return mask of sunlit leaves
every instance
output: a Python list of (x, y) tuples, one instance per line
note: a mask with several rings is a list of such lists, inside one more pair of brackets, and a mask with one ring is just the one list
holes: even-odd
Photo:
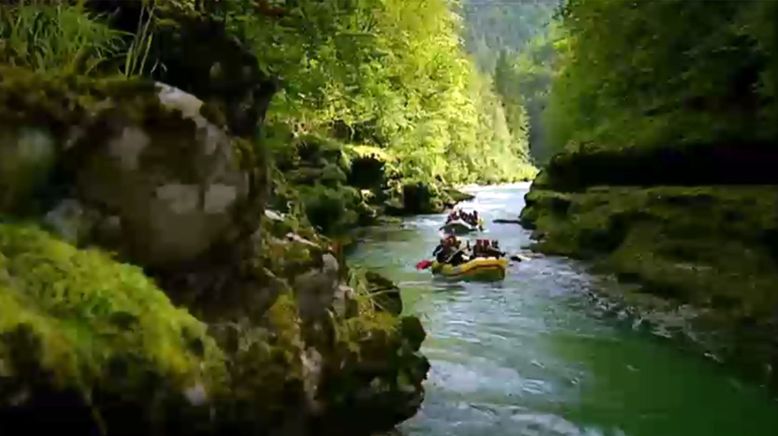
[[(774, 90), (770, 99), (770, 79), (775, 73), (775, 21), (777, 8), (774, 2), (759, 2), (724, 0), (715, 2), (596, 0), (570, 0), (562, 16), (566, 37), (555, 43), (562, 58), (562, 69), (554, 85), (548, 116), (556, 147), (561, 147), (570, 141), (591, 140), (613, 146), (694, 143), (711, 143), (726, 137), (735, 137), (742, 141), (762, 141), (774, 136), (778, 130), (767, 114), (775, 112)], [(755, 29), (774, 29), (763, 33)]]
[[(344, 126), (347, 136), (341, 141), (383, 148), (397, 159), (395, 168), (408, 179), (431, 180), (437, 176), (453, 181), (473, 180), (487, 173), (500, 173), (503, 179), (511, 178), (511, 169), (523, 164), (521, 156), (527, 142), (523, 137), (513, 140), (495, 139), (495, 127), (505, 126), (504, 117), (490, 87), (466, 56), (460, 42), (460, 21), (446, 0), (338, 0), (330, 2), (302, 0), (289, 7), (289, 14), (282, 20), (251, 14), (242, 0), (231, 0), (235, 5), (229, 14), (234, 33), (244, 35), (254, 47), (260, 62), (282, 79), (283, 90), (274, 100), (269, 112), (270, 123), (286, 123), (297, 135), (312, 132), (328, 134), (336, 122)], [(497, 172), (485, 156), (499, 155)], [(495, 116), (504, 118), (495, 122)]]

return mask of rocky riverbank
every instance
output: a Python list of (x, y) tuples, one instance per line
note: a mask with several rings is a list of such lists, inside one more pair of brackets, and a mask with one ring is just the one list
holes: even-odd
[(282, 127), (273, 125), (270, 142), (282, 144), (273, 152), (274, 180), (276, 191), (281, 194), (275, 198), (274, 207), (286, 211), (288, 203), (301, 204), (308, 218), (312, 224), (326, 234), (343, 237), (356, 227), (375, 224), (381, 216), (398, 216), (425, 213), (439, 213), (461, 201), (468, 200), (474, 197), (445, 184), (406, 180), (391, 169), (391, 161), (380, 149), (352, 147), (331, 137), (312, 135), (296, 137)]
[[(598, 271), (615, 274), (620, 282), (632, 284), (630, 292), (608, 295), (639, 318), (652, 319), (659, 323), (670, 318), (683, 324), (686, 333), (709, 336), (701, 343), (705, 351), (721, 359), (739, 364), (752, 376), (775, 384), (774, 366), (778, 363), (778, 346), (774, 339), (778, 330), (778, 223), (778, 189), (774, 172), (767, 167), (777, 157), (770, 145), (734, 146), (638, 149), (605, 149), (592, 146), (572, 147), (556, 156), (535, 182), (526, 197), (526, 206), (521, 216), (522, 225), (533, 230), (534, 248), (545, 253), (589, 259)], [(673, 318), (659, 314), (687, 314)]]
[[(151, 56), (166, 67), (154, 77), (104, 77), (46, 74), (12, 66), (0, 66), (0, 286), (0, 434), (73, 431), (78, 434), (362, 434), (389, 429), (415, 413), (421, 403), (428, 362), (418, 351), (426, 334), (417, 318), (400, 316), (401, 302), (397, 287), (374, 273), (348, 268), (336, 244), (313, 227), (328, 228), (328, 209), (318, 207), (322, 192), (345, 203), (346, 215), (357, 209), (356, 217), (336, 218), (336, 225), (351, 225), (374, 217), (357, 190), (347, 187), (343, 168), (330, 168), (327, 154), (322, 174), (301, 164), (292, 172), (256, 135), (277, 85), (259, 69), (256, 58), (203, 16), (173, 4), (157, 11), (157, 37), (177, 48), (166, 52), (162, 43)], [(137, 28), (137, 10), (121, 13), (115, 22)]]

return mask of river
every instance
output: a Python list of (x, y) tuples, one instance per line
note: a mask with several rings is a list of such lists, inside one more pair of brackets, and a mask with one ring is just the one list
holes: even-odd
[[(778, 403), (762, 388), (740, 381), (725, 367), (646, 332), (636, 331), (596, 312), (586, 291), (599, 283), (580, 262), (557, 257), (540, 257), (512, 265), (504, 282), (495, 284), (446, 284), (432, 281), (429, 271), (415, 271), (414, 266), (420, 259), (429, 258), (445, 215), (424, 215), (405, 219), (402, 224), (366, 229), (350, 258), (350, 262), (374, 268), (401, 284), (406, 312), (421, 317), (428, 334), (422, 350), (431, 360), (426, 399), (418, 415), (399, 427), (403, 435), (644, 435), (648, 436), (697, 435), (778, 435)], [(493, 218), (515, 219), (522, 207), (527, 186), (515, 185), (471, 188), (477, 198), (461, 206), (479, 210), (488, 226), (486, 237), (500, 240), (502, 249), (514, 254), (529, 244), (529, 232), (514, 224), (490, 224)]]

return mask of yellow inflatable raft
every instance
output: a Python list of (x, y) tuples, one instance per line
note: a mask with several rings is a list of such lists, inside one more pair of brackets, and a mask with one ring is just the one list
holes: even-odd
[(431, 268), (433, 274), (440, 277), (453, 280), (476, 281), (496, 281), (503, 280), (505, 276), (508, 263), (508, 258), (477, 258), (457, 266), (453, 266), (449, 264), (442, 264), (434, 261)]

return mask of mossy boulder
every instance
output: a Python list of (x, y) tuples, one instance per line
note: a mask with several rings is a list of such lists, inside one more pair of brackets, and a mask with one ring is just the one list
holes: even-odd
[(403, 215), (437, 213), (443, 211), (450, 199), (442, 195), (438, 186), (429, 183), (418, 181), (412, 182), (394, 181), (384, 193), (385, 200), (384, 205), (386, 212), (395, 215)]
[(227, 135), (226, 127), (203, 115), (203, 102), (192, 95), (166, 85), (138, 80), (105, 79), (93, 80), (75, 77), (45, 77), (20, 69), (2, 68), (0, 72), (0, 126), (22, 125), (25, 129), (5, 128), (7, 138), (1, 150), (9, 159), (0, 168), (0, 181), (9, 187), (4, 203), (40, 205), (39, 215), (58, 208), (62, 201), (77, 201), (86, 209), (100, 212), (101, 217), (92, 223), (93, 228), (78, 233), (86, 239), (80, 243), (97, 242), (119, 251), (137, 263), (157, 268), (169, 268), (204, 257), (215, 245), (228, 244), (254, 231), (258, 223), (267, 190), (266, 175), (252, 154), (254, 147)]
[[(331, 268), (335, 258), (324, 252), (325, 240), (275, 237), (295, 223), (273, 229), (267, 220), (260, 258), (232, 272), (233, 286), (241, 282), (265, 300), (242, 311), (199, 312), (210, 318), (208, 327), (174, 305), (138, 268), (116, 262), (97, 250), (79, 250), (34, 227), (0, 224), (0, 408), (0, 430), (30, 429), (34, 414), (41, 429), (62, 428), (118, 434), (222, 434), (312, 433), (327, 428), (354, 434), (386, 429), (416, 413), (424, 394), (422, 384), (429, 366), (419, 351), (425, 332), (416, 318), (398, 318), (374, 301), (372, 280), (360, 271), (352, 271), (346, 311), (335, 310), (330, 287), (344, 288), (339, 267)], [(314, 293), (308, 285), (322, 282), (310, 273), (327, 278), (325, 287), (317, 285)], [(56, 401), (69, 400), (56, 406), (71, 411), (67, 415), (53, 409)], [(365, 419), (353, 420), (354, 412)]]
[(361, 202), (361, 198), (358, 192), (353, 188), (342, 186), (338, 188), (330, 188), (317, 183), (311, 186), (303, 185), (298, 187), (298, 191), (308, 217), (311, 223), (326, 233), (338, 233), (352, 228), (359, 222), (359, 215), (357, 211)]
[(306, 417), (313, 413), (312, 398), (319, 383), (317, 371), (306, 360), (314, 353), (306, 349), (295, 299), (289, 292), (281, 292), (268, 308), (260, 320), (214, 324), (212, 330), (225, 351), (231, 383), (228, 394), (217, 407), (219, 418), (218, 434), (264, 434), (298, 432), (307, 427)]
[(238, 215), (255, 199), (249, 195), (261, 188), (252, 189), (248, 172), (242, 169), (235, 143), (224, 131), (199, 115), (203, 103), (191, 95), (165, 85), (157, 85), (155, 93), (144, 97), (159, 103), (159, 113), (149, 114), (140, 122), (127, 122), (121, 110), (104, 114), (95, 122), (112, 127), (104, 135), (101, 142), (93, 144), (90, 150), (82, 152), (78, 163), (74, 164), (79, 196), (83, 201), (119, 218), (123, 240), (122, 248), (137, 262), (150, 267), (167, 268), (202, 257), (217, 243), (229, 243), (252, 230), (242, 228), (245, 221)]
[(357, 273), (352, 276), (351, 284), (357, 294), (356, 302), (358, 307), (355, 315), (337, 319), (335, 325), (335, 340), (332, 347), (324, 351), (325, 358), (319, 395), (325, 400), (325, 409), (319, 420), (328, 428), (339, 428), (348, 434), (366, 434), (370, 432), (390, 430), (396, 423), (406, 420), (415, 414), (424, 398), (423, 382), (429, 369), (429, 363), (419, 350), (426, 333), (416, 317), (398, 317), (377, 305), (370, 293), (370, 282), (364, 273)]
[[(222, 390), (226, 379), (222, 353), (206, 333), (206, 326), (181, 309), (174, 307), (163, 293), (135, 267), (118, 263), (97, 250), (80, 251), (33, 226), (0, 223), (0, 410), (0, 428), (11, 432), (24, 428), (26, 432), (39, 425), (46, 430), (66, 431), (69, 427), (99, 429), (110, 434), (179, 434), (173, 428), (193, 430), (208, 423), (207, 404)], [(56, 398), (69, 398), (61, 404)], [(35, 420), (28, 420), (33, 413), (37, 415)], [(51, 413), (55, 407), (63, 410)], [(174, 407), (175, 414), (167, 415)]]
[(333, 139), (313, 134), (302, 135), (297, 138), (276, 125), (273, 130), (276, 139), (271, 142), (284, 141), (291, 142), (291, 146), (286, 143), (273, 153), (277, 170), (274, 175), (272, 206), (278, 210), (287, 211), (289, 203), (301, 205), (310, 223), (320, 231), (331, 236), (342, 236), (358, 225), (372, 224), (378, 216), (376, 208), (371, 205), (372, 193), (366, 190), (361, 191), (347, 184), (351, 163), (344, 153), (345, 145)]
[[(392, 283), (372, 274), (347, 268), (331, 250), (331, 241), (319, 236), (300, 217), (268, 211), (260, 229), (252, 239), (257, 248), (245, 258), (240, 269), (228, 275), (233, 290), (242, 287), (250, 303), (238, 310), (218, 310), (204, 315), (211, 320), (214, 332), (227, 356), (238, 403), (226, 413), (241, 424), (236, 427), (226, 427), (226, 431), (237, 431), (242, 428), (268, 428), (301, 431), (298, 426), (308, 429), (335, 429), (348, 435), (387, 428), (413, 415), (421, 403), (428, 362), (418, 351), (425, 334), (420, 324), (399, 318), (391, 312), (400, 310), (399, 292), (386, 300), (379, 285), (397, 290)], [(196, 306), (211, 309), (225, 300), (217, 294), (213, 303), (201, 303)], [(353, 413), (359, 413), (365, 419), (353, 420)], [(386, 301), (396, 304), (388, 310)]]
[[(340, 147), (309, 136), (300, 140), (294, 168), (312, 168), (320, 182), (307, 193), (274, 176), (281, 214), (264, 213), (269, 174), (263, 148), (252, 143), (272, 87), (266, 87), (255, 60), (221, 30), (212, 35), (204, 31), (214, 24), (191, 2), (182, 0), (161, 6), (159, 18), (182, 17), (157, 25), (155, 56), (168, 68), (156, 70), (180, 88), (144, 80), (120, 78), (46, 77), (15, 68), (0, 68), (0, 125), (8, 126), (0, 151), (26, 165), (0, 165), (0, 185), (14, 187), (3, 200), (3, 211), (21, 214), (18, 205), (35, 205), (29, 214), (74, 243), (70, 245), (34, 227), (0, 223), (0, 432), (30, 429), (37, 422), (49, 432), (65, 429), (64, 423), (78, 422), (77, 434), (300, 434), (341, 430), (350, 435), (388, 428), (413, 414), (420, 405), (428, 363), (418, 351), (425, 332), (416, 318), (399, 318), (399, 292), (391, 288), (393, 308), (387, 309), (364, 274), (352, 273), (310, 222), (334, 229), (350, 228), (372, 212), (363, 193), (345, 185), (348, 166)], [(29, 131), (45, 132), (53, 151), (28, 161)], [(124, 264), (95, 249), (78, 250), (76, 246), (100, 246), (117, 251), (117, 258), (141, 265), (154, 282), (140, 268)], [(119, 6), (117, 19), (126, 16), (128, 2), (110, 2), (104, 7)], [(366, 416), (359, 423), (348, 422), (354, 412)], [(329, 211), (341, 214), (330, 222)], [(346, 283), (348, 274), (361, 278)]]
[(455, 188), (450, 187), (444, 189), (443, 192), (444, 197), (447, 199), (447, 206), (452, 207), (457, 203), (465, 201), (469, 201), (474, 199), (476, 196), (459, 190)]
[(405, 184), (402, 188), (402, 198), (404, 211), (411, 214), (426, 213), (435, 213), (441, 211), (443, 207), (443, 203), (440, 199), (435, 187), (421, 182)]

